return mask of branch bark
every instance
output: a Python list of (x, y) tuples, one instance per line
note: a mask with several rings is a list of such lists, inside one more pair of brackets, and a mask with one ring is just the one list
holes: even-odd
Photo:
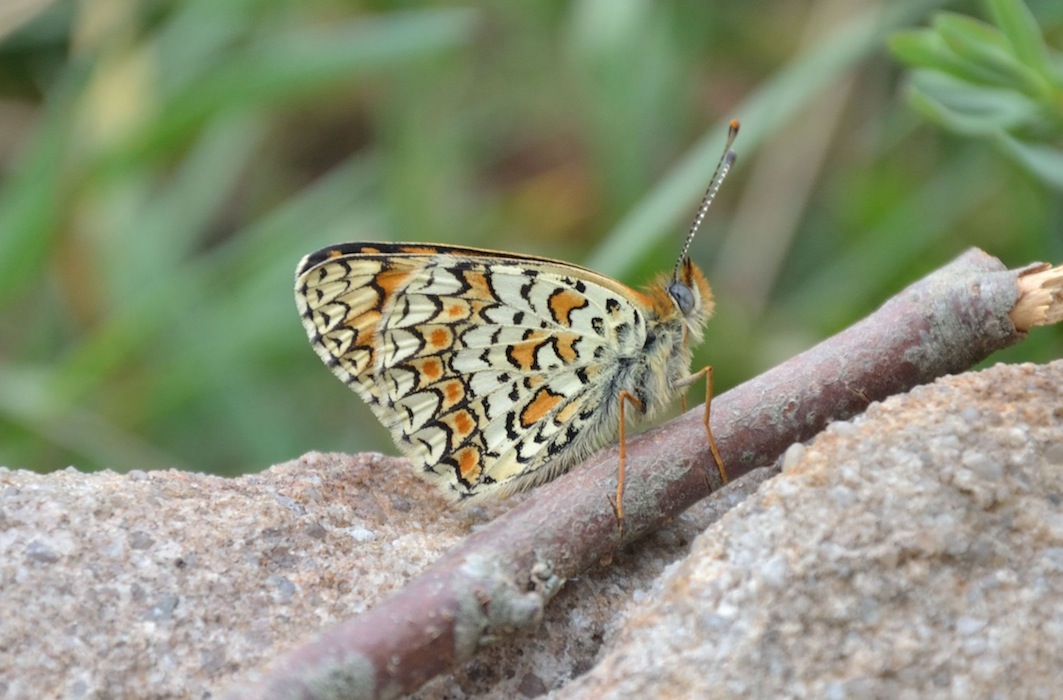
[[(706, 442), (700, 407), (628, 442), (624, 530), (620, 532), (608, 496), (614, 488), (618, 455), (615, 445), (599, 453), (579, 468), (538, 489), (533, 496), (471, 536), (400, 591), (363, 614), (340, 623), (278, 660), (260, 682), (231, 689), (232, 698), (390, 698), (412, 691), (431, 678), (469, 659), (491, 638), (537, 626), (546, 603), (566, 579), (609, 557), (616, 549), (650, 531), (720, 486)], [(966, 370), (995, 351), (1023, 339), (1009, 315), (1026, 292), (1018, 280), (1045, 267), (1008, 271), (998, 260), (973, 249), (900, 293), (864, 320), (785, 363), (717, 397), (712, 404), (712, 428), (731, 479), (775, 461), (790, 444), (810, 439), (831, 421), (851, 418), (872, 403), (947, 374)]]

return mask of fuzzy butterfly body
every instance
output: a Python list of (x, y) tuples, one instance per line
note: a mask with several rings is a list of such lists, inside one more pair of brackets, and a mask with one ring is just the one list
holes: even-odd
[(621, 391), (635, 398), (635, 413), (641, 417), (654, 414), (674, 398), (690, 375), (691, 343), (699, 341), (713, 307), (710, 287), (701, 272), (687, 259), (674, 277), (665, 277), (642, 293), (582, 267), (542, 258), (432, 244), (350, 243), (326, 248), (305, 257), (297, 269), (296, 298), (303, 324), (314, 348), (325, 364), (367, 402), (403, 452), (418, 465), (424, 477), (456, 500), (504, 496), (554, 478), (618, 435)]
[(538, 257), (437, 244), (385, 243), (348, 243), (327, 247), (303, 258), (296, 271), (295, 295), (302, 322), (316, 353), (333, 372), (361, 396), (423, 476), (456, 502), (505, 496), (556, 477), (620, 434), (620, 451), (615, 512), (623, 526), (624, 438), (626, 419), (653, 416), (699, 376), (707, 375), (705, 422), (710, 447), (723, 482), (728, 480), (709, 427), (711, 367), (690, 373), (692, 345), (699, 342), (714, 306), (707, 279), (686, 255), (693, 237), (736, 155), (730, 149), (739, 127), (732, 121), (726, 147), (673, 271), (641, 292), (580, 266)]

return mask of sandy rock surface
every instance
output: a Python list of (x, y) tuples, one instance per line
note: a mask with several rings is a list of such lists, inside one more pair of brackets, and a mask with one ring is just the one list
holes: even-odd
[(831, 425), (809, 448), (790, 448), (782, 472), (695, 541), (690, 555), (655, 583), (644, 606), (632, 607), (592, 671), (555, 694), (555, 698), (719, 697), (766, 698), (1056, 698), (1063, 682), (1063, 361), (1047, 366), (997, 366), (985, 372), (946, 379), (875, 406), (853, 421)]
[[(430, 682), (417, 697), (690, 697), (897, 697), (1052, 696), (1063, 676), (1063, 367), (1060, 361), (1046, 366), (1006, 366), (946, 379), (873, 407), (862, 417), (832, 426), (809, 446), (791, 449), (784, 472), (697, 536), (769, 474), (766, 470), (727, 489), (597, 569), (565, 585), (536, 633), (501, 642), (453, 674)], [(512, 503), (453, 513), (398, 460), (370, 454), (352, 456), (311, 454), (256, 475), (233, 479), (175, 472), (82, 474), (71, 469), (50, 475), (0, 470), (0, 697), (206, 697), (318, 629), (366, 609), (409, 580), (460, 539)]]

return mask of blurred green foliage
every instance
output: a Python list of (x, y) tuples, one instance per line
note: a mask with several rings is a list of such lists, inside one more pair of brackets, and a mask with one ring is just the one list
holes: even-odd
[[(749, 377), (858, 319), (905, 285), (975, 244), (1015, 266), (1035, 260), (1063, 261), (1063, 200), (1060, 196), (1060, 54), (1063, 2), (1042, 0), (950, 4), (929, 0), (870, 3), (841, 2), (659, 3), (648, 0), (412, 2), (333, 0), (84, 0), (30, 0), (0, 13), (0, 462), (34, 470), (180, 467), (228, 474), (258, 470), (310, 450), (394, 449), (366, 407), (324, 368), (309, 347), (293, 307), (292, 274), (300, 256), (330, 242), (371, 239), (448, 242), (530, 253), (582, 263), (635, 285), (670, 267), (719, 152), (729, 118), (742, 119), (738, 164), (691, 251), (715, 284), (719, 309), (696, 361), (715, 365), (718, 391)], [(999, 359), (1045, 361), (1063, 355), (1060, 331), (1045, 329)]]
[(909, 92), (911, 104), (927, 118), (954, 133), (987, 138), (997, 143), (1005, 153), (1035, 176), (1063, 192), (1063, 149), (1059, 145), (1063, 131), (1063, 54), (1048, 49), (1035, 18), (1019, 0), (990, 0), (989, 5), (996, 26), (954, 13), (940, 13), (933, 18), (931, 28), (902, 32), (892, 37), (891, 45), (896, 56), (913, 68)]

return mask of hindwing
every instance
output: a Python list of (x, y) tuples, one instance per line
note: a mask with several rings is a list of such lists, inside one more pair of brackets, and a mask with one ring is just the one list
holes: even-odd
[(578, 461), (616, 431), (615, 422), (603, 430), (599, 413), (615, 404), (614, 384), (645, 343), (647, 328), (643, 310), (650, 302), (643, 294), (582, 267), (542, 258), (442, 245), (353, 243), (326, 248), (303, 258), (296, 273), (296, 297), (302, 321), (316, 352), (330, 369), (364, 399), (404, 453), (421, 465), (425, 476), (457, 499), (506, 494), (552, 478)]

